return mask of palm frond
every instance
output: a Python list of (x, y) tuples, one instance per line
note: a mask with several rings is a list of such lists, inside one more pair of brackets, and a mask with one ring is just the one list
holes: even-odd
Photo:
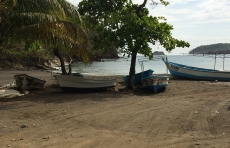
[(77, 26), (71, 22), (63, 21), (53, 21), (55, 22), (51, 22), (39, 24), (35, 24), (27, 26), (23, 28), (16, 28), (11, 35), (10, 33), (8, 37), (8, 41), (12, 44), (22, 43), (29, 42), (33, 42), (38, 39), (41, 43), (50, 47), (58, 47), (66, 52), (68, 52), (74, 54), (78, 56), (85, 55), (84, 53), (85, 51), (87, 56), (87, 52), (88, 40), (87, 35), (85, 31), (82, 27), (78, 26)]
[(87, 34), (85, 31), (85, 26), (75, 6), (69, 3), (65, 0), (41, 0), (37, 1), (29, 0), (2, 0), (8, 3), (6, 4), (15, 3), (11, 7), (7, 7), (6, 10), (7, 14), (3, 23), (1, 23), (0, 29), (1, 33), (0, 40), (2, 43), (19, 44), (32, 43), (36, 41), (48, 47), (57, 47), (63, 50), (63, 52), (66, 52), (74, 54), (78, 56), (82, 56), (83, 60), (87, 61), (89, 55), (87, 51), (88, 41)]

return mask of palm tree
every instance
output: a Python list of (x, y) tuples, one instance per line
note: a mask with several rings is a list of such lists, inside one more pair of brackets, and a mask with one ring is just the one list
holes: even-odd
[(43, 45), (48, 49), (54, 50), (53, 52), (60, 60), (63, 74), (67, 74), (64, 63), (63, 54), (75, 55), (82, 58), (85, 63), (89, 62), (89, 58), (87, 50), (88, 40), (87, 35), (85, 31), (85, 27), (77, 10), (76, 7), (69, 3), (65, 0), (25, 0), (2, 0), (0, 3), (1, 18), (0, 33), (1, 31), (0, 40), (0, 47), (3, 48), (5, 44), (9, 43), (12, 44), (31, 44), (35, 42), (38, 42)]

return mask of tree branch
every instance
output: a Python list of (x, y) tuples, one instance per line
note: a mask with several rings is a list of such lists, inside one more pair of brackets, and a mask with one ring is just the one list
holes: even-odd
[(145, 6), (147, 2), (147, 0), (143, 0), (145, 1), (140, 5), (139, 5), (137, 9), (140, 10), (144, 7), (145, 7)]
[(141, 17), (140, 12), (140, 10), (144, 8), (147, 2), (147, 0), (143, 0), (145, 1), (136, 8), (136, 13), (139, 18)]

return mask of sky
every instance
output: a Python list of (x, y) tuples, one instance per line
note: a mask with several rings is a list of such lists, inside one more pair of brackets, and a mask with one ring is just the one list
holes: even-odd
[[(178, 55), (183, 53), (187, 53), (193, 49), (199, 46), (203, 45), (207, 45), (219, 43), (230, 43), (230, 0), (166, 0), (171, 4), (167, 6), (159, 5), (155, 6), (151, 5), (150, 6), (151, 0), (148, 0), (147, 8), (149, 9), (150, 15), (155, 16), (163, 16), (167, 19), (167, 23), (173, 26), (172, 36), (177, 39), (186, 41), (190, 43), (190, 48), (176, 48), (169, 53), (163, 47), (159, 46), (151, 46), (153, 51), (162, 51), (166, 54), (173, 55)], [(66, 0), (76, 6), (82, 0)], [(133, 0), (133, 4), (139, 4), (143, 3), (143, 0)], [(155, 2), (159, 2), (159, 0), (155, 0)]]

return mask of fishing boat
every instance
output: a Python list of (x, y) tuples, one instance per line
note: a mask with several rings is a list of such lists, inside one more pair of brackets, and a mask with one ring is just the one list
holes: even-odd
[[(169, 76), (165, 75), (153, 75), (151, 74), (150, 76), (142, 78), (141, 81), (143, 89), (149, 90), (155, 93), (156, 93), (160, 90), (164, 89), (168, 86)], [(156, 56), (152, 59), (150, 60), (145, 58), (141, 59), (138, 60), (140, 65), (141, 65), (141, 68), (143, 72), (144, 70), (144, 62), (149, 62), (161, 60), (163, 59), (161, 58), (166, 56), (159, 55), (157, 56)]]
[(19, 75), (14, 75), (15, 81), (16, 79), (16, 84), (19, 88), (22, 91), (26, 91), (36, 89), (42, 89), (44, 86), (46, 82), (47, 81), (43, 80), (30, 76), (26, 74), (17, 74)]
[(214, 80), (223, 81), (230, 81), (230, 71), (223, 71), (212, 69), (207, 69), (203, 68), (195, 67), (190, 66), (176, 63), (168, 61), (167, 58), (163, 60), (172, 76), (173, 77), (177, 78), (192, 79), (201, 80), (216, 81)]
[[(154, 71), (150, 69), (148, 70), (147, 70), (137, 73), (133, 76), (131, 80), (133, 84), (141, 84), (141, 79), (147, 77), (151, 76)], [(125, 82), (126, 82), (127, 84), (129, 75), (127, 75), (123, 77), (124, 81)]]
[(156, 93), (160, 90), (165, 89), (168, 85), (169, 77), (167, 76), (160, 76), (154, 75), (149, 77), (143, 78), (141, 79), (142, 85), (143, 83), (143, 88), (151, 91), (155, 93)]
[(114, 88), (116, 85), (116, 79), (93, 79), (85, 78), (81, 76), (67, 75), (53, 75), (56, 80), (57, 78), (58, 83), (61, 88), (63, 92), (73, 92), (80, 93), (95, 92), (99, 92), (106, 91), (111, 88)]

